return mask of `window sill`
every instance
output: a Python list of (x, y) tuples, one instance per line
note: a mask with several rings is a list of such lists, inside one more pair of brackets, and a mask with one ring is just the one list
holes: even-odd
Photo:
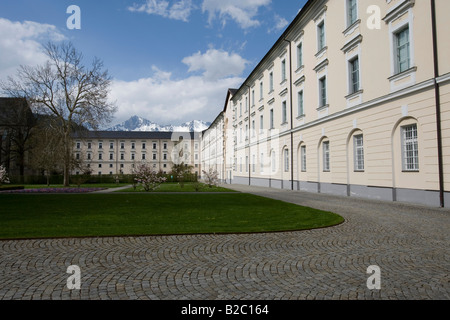
[(326, 46), (325, 46), (319, 50), (315, 55), (318, 59), (320, 57), (325, 53), (326, 53), (328, 47)]
[(358, 27), (359, 27), (360, 23), (361, 23), (361, 19), (358, 19), (346, 28), (343, 32), (344, 36), (346, 36), (346, 37), (351, 34), (352, 34), (354, 30)]
[(320, 106), (315, 110), (319, 111), (329, 108), (329, 104), (325, 104), (327, 105)]
[(395, 74), (388, 78), (389, 81), (394, 81), (398, 80), (403, 77), (405, 77), (416, 72), (417, 71), (417, 67), (412, 67), (406, 70)]
[(349, 94), (346, 96), (344, 97), (347, 99), (351, 99), (356, 97), (362, 94), (363, 93), (363, 89), (361, 89), (357, 91)]

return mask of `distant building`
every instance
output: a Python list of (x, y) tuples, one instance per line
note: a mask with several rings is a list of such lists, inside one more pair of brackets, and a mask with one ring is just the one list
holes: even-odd
[[(91, 169), (92, 174), (103, 175), (131, 174), (133, 169), (140, 163), (146, 163), (157, 172), (170, 173), (174, 164), (185, 164), (193, 167), (192, 173), (200, 174), (200, 138), (199, 133), (177, 132), (142, 132), (90, 131), (80, 135), (74, 136), (74, 156), (76, 160), (82, 161), (85, 165)], [(76, 168), (71, 174), (82, 174)]]
[(29, 152), (31, 146), (28, 144), (32, 129), (35, 123), (35, 119), (26, 99), (16, 98), (0, 98), (0, 165), (5, 167), (10, 177), (22, 176), (33, 173), (27, 166), (28, 159), (30, 155)]

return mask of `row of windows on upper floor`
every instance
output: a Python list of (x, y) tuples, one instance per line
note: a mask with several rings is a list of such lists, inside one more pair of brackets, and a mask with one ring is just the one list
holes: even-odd
[[(109, 149), (112, 150), (115, 148), (115, 143), (111, 142), (109, 144)], [(153, 151), (154, 150), (158, 149), (158, 144), (153, 142), (152, 147)], [(81, 142), (76, 142), (76, 149), (81, 149)], [(92, 142), (87, 142), (87, 147), (88, 149), (92, 149)], [(168, 143), (164, 142), (163, 145), (163, 149), (166, 150), (168, 149)], [(103, 142), (99, 142), (98, 145), (98, 149), (103, 149)], [(125, 142), (121, 142), (120, 145), (120, 149), (125, 149)], [(132, 142), (131, 145), (131, 149), (136, 149), (136, 143)], [(144, 141), (141, 146), (142, 149), (146, 149), (147, 145)], [(197, 142), (194, 146), (195, 150), (198, 150), (198, 144)], [(185, 149), (187, 149), (189, 145), (185, 144)]]
[[(399, 72), (403, 72), (410, 68), (410, 57), (409, 34), (409, 28), (404, 28), (396, 34), (396, 39), (397, 47), (396, 49), (399, 68)], [(349, 81), (350, 95), (358, 93), (362, 90), (360, 78), (360, 66), (359, 57), (355, 55), (349, 62)], [(318, 79), (318, 85), (319, 105), (318, 109), (328, 106), (328, 88), (327, 75), (325, 75)], [(305, 116), (304, 95), (304, 89), (297, 91), (297, 118), (301, 118)], [(288, 123), (288, 115), (287, 100), (282, 101), (281, 112), (281, 125)], [(274, 118), (275, 120), (273, 107), (269, 112), (269, 129), (274, 129), (275, 127)], [(264, 116), (260, 114), (260, 122), (259, 127), (260, 131), (265, 130), (264, 121)], [(256, 131), (256, 127), (255, 120), (252, 120), (252, 130), (254, 134)], [(248, 125), (246, 125), (246, 132), (245, 136), (248, 140)], [(240, 140), (242, 142), (242, 127), (241, 129)]]
[[(86, 158), (87, 156), (87, 160), (93, 160), (93, 156), (92, 153), (87, 153)], [(104, 160), (103, 154), (99, 152), (98, 156), (98, 160), (100, 161)], [(135, 153), (131, 153), (130, 158), (132, 161), (136, 160), (136, 155)], [(81, 160), (81, 154), (76, 152), (75, 156), (76, 160)], [(120, 160), (124, 161), (125, 160), (125, 154), (121, 152), (120, 156)], [(163, 156), (163, 160), (166, 161), (168, 160), (168, 154), (164, 152)], [(144, 152), (141, 155), (141, 160), (146, 160), (147, 156)], [(114, 160), (114, 154), (110, 152), (109, 156), (109, 160)], [(157, 158), (158, 158), (156, 153), (153, 153), (152, 158), (153, 160), (157, 160)]]
[[(392, 35), (393, 39), (393, 49), (392, 56), (394, 68), (393, 74), (399, 74), (411, 68), (411, 41), (409, 23), (394, 31)], [(360, 79), (360, 60), (358, 55), (352, 57), (348, 62), (348, 95), (356, 93), (362, 90)], [(319, 99), (318, 104), (319, 108), (327, 105), (327, 78), (324, 76), (318, 80), (318, 91)], [(317, 25), (318, 43), (318, 47), (319, 51), (323, 50), (326, 46), (325, 39), (325, 20)], [(349, 23), (352, 24), (357, 20), (357, 0), (347, 0)], [(239, 111), (236, 105), (234, 111), (235, 115), (235, 119), (244, 115), (248, 112), (248, 97), (245, 97), (245, 105), (241, 100), (239, 103)], [(297, 45), (297, 69), (303, 68), (303, 41)], [(281, 60), (281, 85), (287, 81), (287, 69), (286, 59)], [(274, 71), (269, 71), (269, 95), (274, 91)], [(250, 98), (251, 107), (256, 106), (256, 89), (252, 88)], [(259, 88), (259, 98), (261, 102), (264, 98), (264, 82), (260, 79)], [(300, 100), (299, 104), (304, 101)]]
[[(403, 172), (419, 172), (419, 156), (418, 137), (417, 124), (412, 124), (401, 127), (401, 146), (402, 168)], [(353, 136), (353, 163), (355, 172), (364, 172), (365, 168), (364, 134), (357, 134)], [(325, 139), (322, 143), (322, 170), (325, 172), (331, 172), (331, 162), (330, 141)], [(303, 143), (300, 147), (300, 168), (301, 172), (307, 172), (307, 146)], [(288, 148), (282, 149), (283, 157), (283, 166), (284, 172), (290, 172), (290, 153)], [(249, 164), (249, 157), (245, 156), (245, 173), (251, 167), (253, 173), (256, 173), (256, 155), (252, 155), (252, 164)], [(272, 150), (270, 157), (270, 164), (272, 173), (277, 172), (276, 152)], [(261, 153), (259, 161), (260, 167), (260, 173), (264, 173), (266, 164), (264, 161), (264, 153)], [(243, 173), (243, 160), (241, 156), (239, 163), (239, 172)], [(233, 171), (238, 171), (237, 165)], [(237, 158), (235, 158), (235, 164), (237, 163)]]

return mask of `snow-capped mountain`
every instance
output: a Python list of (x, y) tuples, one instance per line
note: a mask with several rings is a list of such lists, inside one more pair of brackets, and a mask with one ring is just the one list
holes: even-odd
[(200, 132), (208, 128), (211, 123), (199, 120), (195, 120), (178, 125), (160, 125), (144, 118), (138, 116), (134, 116), (129, 119), (119, 124), (107, 129), (107, 131), (140, 131), (163, 132)]

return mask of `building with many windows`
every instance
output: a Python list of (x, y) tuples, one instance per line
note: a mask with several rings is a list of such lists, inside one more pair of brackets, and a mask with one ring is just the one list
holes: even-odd
[[(87, 167), (91, 169), (92, 174), (105, 175), (131, 174), (133, 169), (139, 163), (146, 163), (157, 172), (170, 173), (174, 164), (185, 164), (193, 167), (192, 173), (200, 174), (200, 142), (198, 133), (178, 132), (127, 132), (105, 131), (90, 131), (74, 137), (75, 145), (74, 153), (75, 159), (80, 161)], [(75, 169), (74, 174), (81, 174), (79, 170)]]
[(224, 111), (208, 130), (203, 133), (204, 165), (221, 163), (222, 179), (236, 183), (387, 200), (415, 202), (431, 205), (449, 206), (450, 200), (450, 42), (448, 41), (450, 2), (446, 0), (417, 1), (411, 0), (382, 0), (374, 2), (367, 0), (309, 0), (286, 30), (239, 88), (228, 92)]

